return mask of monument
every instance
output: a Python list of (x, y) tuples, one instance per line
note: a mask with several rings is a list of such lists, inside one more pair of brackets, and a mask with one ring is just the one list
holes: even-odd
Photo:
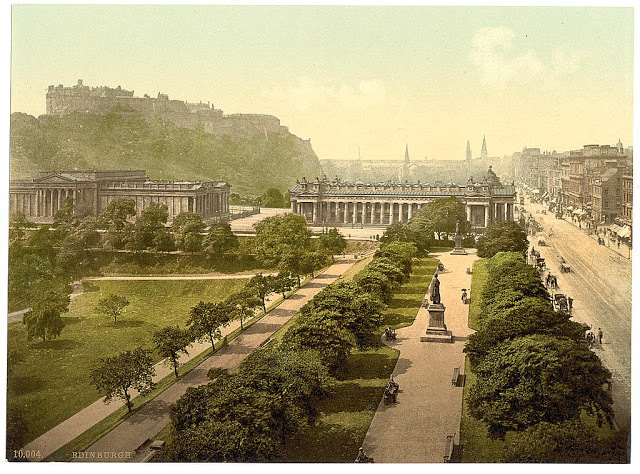
[(427, 308), (429, 316), (429, 323), (426, 331), (426, 335), (421, 337), (421, 342), (452, 342), (452, 332), (447, 330), (444, 318), (446, 308), (441, 302), (439, 287), (440, 284), (437, 271), (434, 275), (429, 288), (429, 297), (431, 301)]
[(454, 248), (450, 253), (452, 255), (467, 255), (467, 251), (463, 248), (462, 243), (462, 236), (460, 230), (460, 222), (458, 221), (456, 225), (455, 243), (455, 247)]

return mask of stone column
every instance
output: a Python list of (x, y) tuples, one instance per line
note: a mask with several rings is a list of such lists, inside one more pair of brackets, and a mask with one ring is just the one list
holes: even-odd
[(471, 224), (471, 220), (472, 212), (471, 205), (467, 204), (466, 206), (466, 210), (467, 222), (468, 220)]
[(489, 226), (490, 222), (490, 212), (491, 208), (489, 204), (485, 204), (485, 208), (484, 225), (485, 228)]
[(372, 226), (375, 222), (375, 202), (371, 202), (370, 217), (370, 223)]
[(413, 216), (413, 205), (414, 204), (410, 203), (408, 205), (408, 220), (410, 220)]
[(357, 220), (357, 201), (354, 201), (352, 204), (352, 225), (355, 225)]
[(393, 209), (394, 205), (393, 202), (390, 202), (389, 205), (389, 224), (392, 224), (393, 222)]

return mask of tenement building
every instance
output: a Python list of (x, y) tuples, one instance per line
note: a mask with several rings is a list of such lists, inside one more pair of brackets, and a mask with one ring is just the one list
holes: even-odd
[(116, 199), (131, 199), (135, 201), (136, 217), (152, 202), (167, 205), (170, 221), (182, 212), (193, 212), (201, 215), (205, 221), (216, 221), (229, 219), (229, 194), (230, 186), (227, 182), (204, 181), (151, 181), (144, 170), (69, 170), (65, 171), (42, 171), (39, 178), (24, 180), (10, 180), (10, 213), (22, 212), (29, 221), (42, 222), (51, 221), (56, 212), (62, 208), (67, 197), (73, 198), (76, 213), (81, 216), (96, 216)]
[(370, 184), (344, 182), (337, 178), (332, 181), (322, 178), (311, 182), (303, 179), (290, 189), (291, 207), (293, 212), (305, 217), (309, 224), (315, 225), (379, 227), (398, 222), (407, 222), (427, 203), (443, 198), (454, 197), (465, 205), (468, 220), (475, 231), (481, 231), (494, 222), (512, 220), (516, 194), (515, 187), (511, 185), (502, 185), (490, 166), (488, 171), (481, 182), (474, 182), (471, 177), (466, 185), (458, 185), (451, 183), (444, 185), (386, 183)]

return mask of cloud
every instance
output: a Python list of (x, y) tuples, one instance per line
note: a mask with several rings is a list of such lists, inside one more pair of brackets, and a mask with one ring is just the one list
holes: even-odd
[(547, 62), (541, 58), (535, 50), (520, 52), (516, 51), (513, 42), (515, 34), (512, 30), (504, 26), (482, 28), (475, 32), (469, 57), (470, 61), (478, 67), (482, 82), (489, 85), (504, 86), (512, 82), (529, 83), (550, 83), (561, 76), (570, 74), (578, 70), (580, 66), (581, 58), (579, 54), (561, 49), (554, 50)]
[(375, 105), (383, 104), (389, 101), (384, 82), (376, 79), (363, 80), (355, 84), (321, 84), (307, 77), (298, 79), (297, 84), (286, 88), (278, 87), (263, 89), (262, 93), (265, 98), (292, 103), (297, 110), (306, 111), (318, 108), (331, 108), (336, 107), (354, 109), (361, 109)]

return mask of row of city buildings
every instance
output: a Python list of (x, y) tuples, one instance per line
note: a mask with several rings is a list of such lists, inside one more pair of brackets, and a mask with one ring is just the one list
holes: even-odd
[(512, 155), (511, 172), (519, 184), (529, 188), (530, 192), (541, 201), (546, 202), (557, 212), (577, 218), (591, 227), (608, 227), (621, 237), (630, 238), (632, 223), (633, 180), (632, 173), (632, 149), (625, 149), (619, 140), (616, 146), (591, 144), (579, 149), (564, 153), (550, 152), (541, 152), (539, 148), (526, 148)]

